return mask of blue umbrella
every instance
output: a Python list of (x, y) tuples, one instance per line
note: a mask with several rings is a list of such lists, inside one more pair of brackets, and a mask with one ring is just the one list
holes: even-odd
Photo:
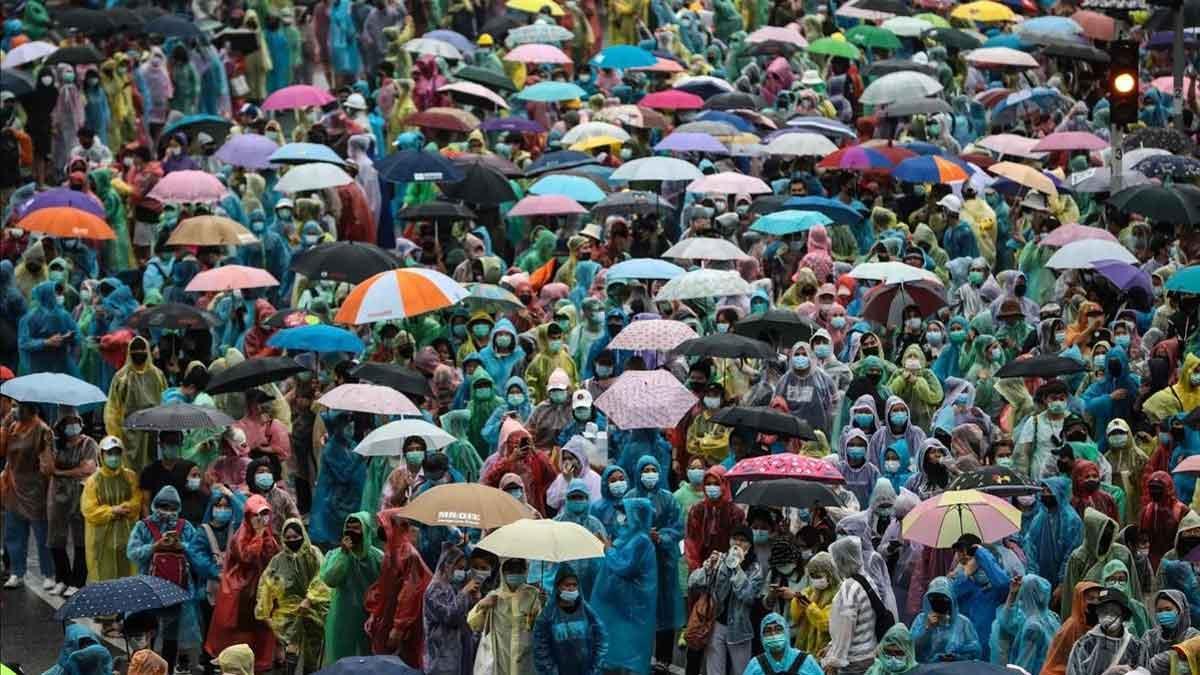
[(623, 70), (633, 68), (640, 68), (652, 66), (657, 63), (656, 57), (650, 52), (635, 46), (627, 45), (615, 45), (604, 49), (591, 60), (592, 65), (599, 67)]
[(750, 229), (759, 232), (780, 236), (805, 231), (816, 225), (827, 225), (833, 222), (829, 217), (819, 212), (788, 209), (771, 213), (760, 217), (751, 225)]
[(815, 196), (808, 196), (804, 197), (796, 197), (788, 200), (783, 204), (784, 208), (818, 212), (830, 218), (834, 223), (851, 225), (860, 223), (866, 215), (851, 206), (831, 198)]
[(1200, 294), (1200, 265), (1194, 265), (1183, 268), (1172, 275), (1165, 285), (1165, 290), (1175, 292), (1193, 294)]
[(941, 156), (945, 154), (943, 149), (939, 146), (927, 142), (913, 141), (901, 146), (919, 155), (930, 156), (934, 155)]
[(460, 182), (464, 177), (463, 171), (448, 158), (436, 152), (406, 150), (388, 155), (374, 165), (380, 177), (386, 181), (402, 183), (415, 182)]
[(92, 617), (132, 613), (159, 609), (179, 604), (190, 599), (187, 592), (179, 586), (162, 578), (144, 575), (136, 575), (113, 580), (86, 584), (55, 612), (55, 620), (64, 621), (80, 617)]
[(571, 169), (572, 173), (588, 176), (592, 176), (604, 181), (613, 186), (624, 182), (611, 180), (611, 174), (615, 171), (614, 167), (598, 164), (588, 164), (575, 167)]
[(345, 161), (339, 156), (327, 145), (301, 142), (285, 144), (269, 156), (268, 160), (273, 164), (301, 164), (315, 162), (322, 162), (343, 165)]
[(0, 385), (0, 394), (21, 402), (56, 404), (78, 407), (105, 402), (108, 396), (96, 386), (70, 375), (59, 373), (36, 373), (11, 379)]
[(851, 139), (857, 138), (857, 132), (841, 122), (828, 118), (816, 116), (803, 116), (788, 120), (787, 126), (818, 133), (828, 136), (840, 136)]
[(472, 54), (476, 51), (476, 47), (470, 39), (458, 32), (452, 30), (440, 29), (425, 33), (421, 38), (438, 40), (450, 44), (464, 54)]
[(268, 339), (268, 346), (294, 351), (310, 351), (322, 353), (345, 352), (358, 354), (366, 347), (354, 333), (342, 328), (323, 324), (317, 324), (286, 329), (277, 332)]
[(525, 169), (526, 176), (534, 176), (554, 171), (582, 166), (588, 164), (599, 164), (598, 160), (590, 154), (568, 150), (562, 150), (543, 154)]
[(1044, 110), (1051, 110), (1065, 105), (1066, 101), (1057, 90), (1046, 87), (1036, 87), (1029, 89), (1023, 89), (1010, 94), (993, 108), (992, 115), (993, 119), (1007, 113), (1014, 113), (1024, 106), (1034, 105)]
[(618, 263), (610, 268), (606, 276), (607, 279), (635, 279), (668, 280), (675, 278), (684, 274), (686, 270), (668, 261), (656, 258), (637, 258)]
[(85, 211), (102, 219), (107, 219), (105, 208), (97, 199), (88, 193), (61, 187), (37, 193), (33, 198), (19, 209), (19, 217), (23, 217), (28, 214), (43, 208), (60, 207), (68, 207)]
[(1082, 27), (1075, 21), (1067, 17), (1055, 16), (1041, 16), (1027, 19), (1020, 24), (1016, 32), (1022, 39), (1026, 40), (1051, 38), (1066, 41), (1074, 41), (1083, 31)]
[(546, 175), (529, 188), (529, 193), (535, 195), (560, 195), (568, 197), (578, 202), (594, 203), (604, 199), (605, 193), (591, 180), (578, 176), (559, 174)]
[(390, 655), (382, 655), (378, 656), (355, 656), (345, 657), (318, 671), (313, 675), (422, 675), (421, 671), (411, 667), (398, 657)]
[(748, 120), (736, 114), (718, 110), (707, 110), (696, 116), (696, 121), (709, 121), (724, 122), (730, 124), (740, 131), (747, 132), (752, 132), (755, 128)]
[(532, 85), (523, 89), (514, 96), (519, 100), (541, 102), (553, 102), (586, 98), (586, 93), (580, 86), (567, 82), (543, 81)]
[(1028, 51), (1025, 47), (1025, 43), (1023, 43), (1020, 36), (1012, 33), (999, 33), (987, 39), (982, 46), (987, 48), (1000, 47)]

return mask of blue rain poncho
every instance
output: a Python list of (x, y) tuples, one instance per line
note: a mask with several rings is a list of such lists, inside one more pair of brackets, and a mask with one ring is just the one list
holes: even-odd
[[(608, 539), (609, 535), (601, 521), (586, 510), (579, 514), (573, 513), (569, 506), (570, 497), (579, 493), (590, 498), (590, 493), (587, 485), (582, 479), (571, 479), (566, 492), (567, 500), (553, 520), (563, 522), (570, 522), (580, 525), (592, 533)], [(570, 562), (570, 566), (578, 580), (581, 593), (584, 598), (590, 598), (602, 561), (598, 558), (587, 558)], [(556, 565), (548, 564), (544, 579), (544, 590), (551, 595), (560, 571)]]
[[(964, 614), (974, 626), (976, 635), (989, 636), (997, 609), (1006, 599), (1009, 585), (1009, 577), (990, 550), (985, 546), (977, 546), (974, 553), (977, 569), (974, 574), (969, 576), (961, 569), (951, 577), (951, 585), (956, 601)], [(981, 659), (987, 660), (989, 653), (988, 646), (983, 643)]]
[[(277, 279), (287, 280), (291, 258), (291, 250), (289, 245), (274, 227), (267, 224), (265, 212), (261, 209), (255, 209), (250, 215), (250, 229), (260, 241), (238, 247), (237, 257), (240, 264), (263, 269), (269, 272)], [(271, 291), (271, 295), (282, 305), (291, 296), (288, 288), (281, 286)]]
[(1031, 522), (1021, 541), (1022, 548), (1026, 556), (1026, 570), (1028, 574), (1037, 575), (1045, 579), (1053, 586), (1059, 585), (1066, 578), (1066, 564), (1072, 552), (1082, 543), (1083, 522), (1070, 504), (1071, 480), (1065, 477), (1051, 477), (1041, 481), (1055, 496), (1057, 503), (1054, 509), (1049, 509), (1039, 500), (1032, 515)]
[[(655, 506), (646, 498), (629, 497), (622, 501), (622, 510), (628, 519), (620, 534), (606, 553), (591, 601), (594, 611), (608, 631), (609, 647), (600, 668), (605, 671), (623, 669), (636, 673), (648, 673), (654, 646), (656, 598), (661, 597), (655, 547), (648, 534), (654, 523)], [(673, 568), (667, 572), (669, 578), (678, 578)]]
[(1003, 605), (997, 612), (989, 641), (991, 662), (999, 665), (1014, 664), (1031, 673), (1040, 673), (1052, 639), (1062, 625), (1058, 616), (1049, 609), (1051, 586), (1047, 580), (1034, 574), (1027, 574), (1022, 579), (1021, 587), (1014, 605)]
[(945, 344), (932, 366), (933, 372), (944, 385), (949, 377), (961, 377), (963, 372), (959, 365), (959, 361), (962, 350), (962, 345), (949, 339), (949, 332), (953, 330), (961, 330), (965, 332), (969, 330), (969, 322), (963, 316), (954, 316), (947, 323)]
[[(801, 675), (823, 675), (823, 671), (812, 655), (787, 645), (778, 659), (770, 650), (765, 651), (750, 661), (742, 675), (773, 675), (777, 673), (786, 673), (794, 671)], [(784, 617), (777, 613), (771, 612), (761, 619), (759, 634), (760, 638), (764, 637), (765, 629), (771, 625), (778, 625), (783, 627), (785, 636), (790, 634), (788, 625)], [(797, 659), (803, 659), (799, 667), (795, 667)], [(764, 659), (770, 670), (764, 670), (763, 665)]]
[(309, 529), (310, 537), (315, 544), (333, 545), (340, 541), (345, 519), (359, 508), (366, 479), (366, 463), (361, 456), (354, 453), (354, 427), (349, 413), (326, 412), (321, 413), (328, 432), (328, 437), (321, 451), (318, 480), (314, 490)]
[(609, 479), (615, 472), (623, 473), (628, 486), (630, 474), (619, 466), (611, 465), (602, 471), (600, 485), (601, 498), (590, 505), (590, 514), (598, 519), (607, 532), (610, 539), (615, 540), (620, 537), (620, 528), (617, 523), (617, 515), (624, 496), (614, 496), (609, 487)]
[(43, 675), (65, 675), (72, 655), (89, 647), (102, 645), (102, 640), (99, 634), (80, 624), (72, 623), (66, 626), (64, 640), (57, 659), (56, 663), (43, 673)]
[[(959, 604), (951, 588), (951, 581), (945, 577), (936, 577), (931, 582), (922, 602), (923, 611), (914, 618), (911, 631), (917, 662), (930, 663), (946, 660), (974, 660), (980, 658), (982, 648), (975, 629), (970, 620), (959, 612)], [(948, 616), (943, 614), (936, 625), (930, 623), (931, 606), (930, 596), (936, 594), (949, 598), (951, 608)]]
[[(489, 449), (498, 447), (500, 427), (509, 412), (515, 413), (517, 421), (524, 425), (532, 413), (533, 403), (529, 398), (529, 390), (527, 385), (521, 377), (514, 375), (507, 380), (503, 391), (495, 392), (503, 401), (502, 405), (494, 409), (482, 429), (482, 437)], [(526, 399), (520, 404), (513, 407), (508, 401), (508, 390), (515, 386), (519, 387)]]
[[(478, 353), (483, 366), (487, 371), (493, 382), (507, 382), (512, 376), (517, 365), (525, 360), (525, 351), (517, 342), (517, 332), (514, 326), (508, 319), (504, 318), (497, 322), (492, 330), (488, 345)], [(507, 354), (501, 355), (496, 348), (496, 338), (503, 333), (508, 334), (511, 338), (510, 349)]]
[[(1116, 345), (1107, 352), (1104, 379), (1089, 386), (1082, 395), (1084, 406), (1093, 423), (1091, 436), (1096, 439), (1101, 453), (1107, 449), (1107, 437), (1106, 430), (1109, 422), (1116, 418), (1131, 420), (1135, 417), (1134, 406), (1140, 386), (1140, 378), (1129, 370), (1128, 359), (1124, 349)], [(1110, 395), (1117, 390), (1125, 390), (1128, 394), (1124, 399), (1116, 400)], [(1112, 369), (1119, 367), (1118, 375), (1112, 375)], [(1185, 500), (1184, 496), (1180, 494), (1180, 499)]]
[(600, 672), (600, 664), (605, 662), (608, 646), (608, 637), (606, 629), (596, 612), (583, 597), (578, 598), (570, 609), (565, 609), (559, 605), (557, 597), (557, 583), (565, 578), (575, 576), (570, 563), (559, 567), (550, 591), (551, 595), (535, 621), (532, 638), (535, 667), (539, 675), (569, 675), (580, 674), (589, 675)]
[(672, 446), (657, 429), (643, 429), (625, 430), (609, 428), (609, 460), (613, 461), (614, 450), (619, 449), (619, 453), (616, 459), (617, 464), (630, 476), (636, 468), (637, 461), (644, 456), (653, 456), (661, 466), (669, 465), (671, 461)]
[[(18, 328), (18, 344), (20, 352), (19, 374), (50, 372), (77, 374), (76, 359), (71, 353), (82, 344), (80, 332), (74, 320), (57, 302), (55, 282), (47, 281), (34, 287), (29, 311), (21, 318)], [(68, 333), (70, 337), (55, 348), (46, 342), (49, 337)]]
[[(911, 453), (911, 448), (921, 448), (926, 438), (925, 431), (913, 424), (911, 410), (907, 402), (899, 396), (891, 395), (887, 399), (883, 410), (879, 411), (880, 426), (870, 438), (867, 457), (869, 462), (880, 468), (882, 464), (883, 451), (894, 444), (899, 438), (907, 441)], [(909, 417), (902, 426), (896, 427), (890, 421), (890, 413), (898, 405)], [(920, 471), (920, 463), (915, 467)]]
[(1160, 564), (1159, 574), (1162, 578), (1162, 588), (1176, 590), (1183, 594), (1188, 602), (1192, 625), (1200, 625), (1200, 585), (1190, 563), (1183, 561), (1163, 559)]
[[(683, 597), (678, 585), (677, 565), (680, 556), (679, 543), (683, 536), (683, 521), (681, 511), (672, 493), (663, 488), (666, 484), (666, 476), (657, 460), (650, 456), (644, 456), (638, 461), (636, 473), (629, 479), (629, 491), (633, 496), (649, 499), (654, 507), (652, 528), (657, 530), (659, 541), (656, 546), (657, 572), (657, 630), (675, 630), (683, 624)], [(652, 464), (659, 472), (659, 485), (653, 489), (647, 489), (641, 481), (642, 470)]]
[(351, 0), (338, 0), (330, 11), (329, 28), (330, 51), (333, 68), (337, 74), (347, 76), (357, 76), (361, 68), (361, 58), (358, 47), (357, 30), (353, 17), (353, 5)]
[[(594, 367), (596, 360), (600, 353), (607, 349), (609, 344), (615, 335), (606, 328), (600, 336), (591, 343), (582, 366), (581, 378), (586, 380), (595, 377)], [(621, 308), (612, 308), (605, 311), (605, 327), (612, 319), (618, 319), (623, 327), (628, 324), (628, 316)], [(624, 365), (631, 353), (622, 350), (613, 352), (614, 360), (614, 368), (613, 375), (618, 377), (623, 371)]]

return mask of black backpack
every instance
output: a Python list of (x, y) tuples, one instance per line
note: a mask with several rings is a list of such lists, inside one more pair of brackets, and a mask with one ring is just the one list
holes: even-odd
[(756, 659), (763, 675), (798, 675), (800, 670), (808, 656), (803, 650), (799, 650), (799, 654), (793, 661), (790, 667), (783, 673), (777, 673), (771, 666), (765, 653), (758, 655)]
[(867, 579), (861, 574), (853, 574), (850, 578), (856, 581), (866, 593), (875, 616), (875, 635), (877, 640), (881, 640), (886, 633), (895, 623), (895, 617), (885, 606)]

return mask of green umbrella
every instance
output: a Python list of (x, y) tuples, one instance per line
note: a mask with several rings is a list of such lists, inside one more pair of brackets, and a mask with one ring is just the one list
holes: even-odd
[(810, 54), (822, 54), (830, 56), (841, 57), (853, 60), (860, 60), (862, 56), (860, 51), (857, 47), (843, 39), (839, 39), (832, 37), (823, 37), (809, 44), (808, 50)]
[(889, 31), (879, 27), (865, 24), (852, 28), (845, 34), (848, 41), (862, 48), (871, 48), (885, 50), (895, 50), (900, 48), (901, 44), (897, 36)]
[(936, 28), (950, 28), (950, 23), (945, 18), (937, 14), (927, 12), (927, 13), (918, 14), (913, 18), (922, 19), (928, 22)]

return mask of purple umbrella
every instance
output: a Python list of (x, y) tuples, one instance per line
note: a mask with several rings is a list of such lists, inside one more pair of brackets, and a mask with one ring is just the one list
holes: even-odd
[(1123, 291), (1128, 291), (1134, 288), (1144, 289), (1148, 296), (1153, 296), (1153, 288), (1148, 274), (1136, 266), (1122, 261), (1110, 260), (1102, 260), (1093, 262), (1094, 269), (1099, 272), (1119, 289)]
[(271, 166), (269, 158), (280, 146), (270, 139), (262, 135), (245, 133), (232, 136), (218, 149), (214, 156), (218, 159), (230, 165), (251, 169), (265, 169)]
[(53, 207), (69, 207), (84, 211), (103, 219), (107, 218), (104, 206), (94, 197), (87, 193), (66, 188), (55, 188), (37, 194), (20, 209), (19, 218), (23, 218), (27, 215), (41, 209)]
[(493, 117), (483, 121), (481, 129), (486, 132), (542, 133), (547, 130), (535, 121), (524, 118), (516, 117), (509, 117), (501, 118)]
[(700, 152), (707, 153), (728, 154), (728, 149), (710, 134), (702, 133), (677, 132), (669, 135), (654, 147), (654, 151), (689, 152)]

